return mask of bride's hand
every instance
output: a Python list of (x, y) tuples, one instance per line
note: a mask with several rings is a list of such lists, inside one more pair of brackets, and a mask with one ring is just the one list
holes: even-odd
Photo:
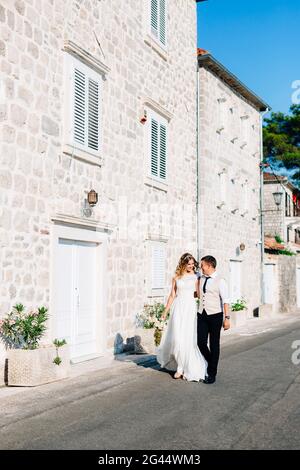
[(161, 316), (161, 320), (164, 321), (166, 320), (167, 314), (168, 313), (164, 312), (163, 313)]

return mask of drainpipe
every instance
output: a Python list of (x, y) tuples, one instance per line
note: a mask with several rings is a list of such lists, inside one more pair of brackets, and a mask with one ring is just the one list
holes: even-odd
[(260, 113), (260, 172), (260, 228), (261, 248), (260, 267), (261, 265), (260, 274), (261, 298), (261, 304), (265, 303), (264, 302), (264, 211), (264, 199), (263, 184), (264, 186), (263, 179), (263, 169), (262, 164), (264, 156), (263, 151), (263, 119), (265, 114), (269, 112), (269, 107), (265, 111)]
[(197, 69), (196, 74), (197, 80), (197, 84), (196, 101), (197, 99), (196, 108), (197, 112), (196, 121), (196, 176), (196, 192), (197, 190), (196, 199), (196, 209), (197, 231), (197, 260), (200, 261), (200, 202), (200, 187), (199, 189), (200, 181), (200, 176), (199, 172), (200, 168), (199, 160), (200, 152), (200, 108), (199, 110), (200, 104), (199, 105), (200, 85), (199, 72), (198, 57), (197, 59)]

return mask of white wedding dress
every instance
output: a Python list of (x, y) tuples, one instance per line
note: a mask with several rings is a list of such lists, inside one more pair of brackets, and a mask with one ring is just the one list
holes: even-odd
[(183, 374), (184, 379), (191, 381), (195, 381), (204, 380), (206, 373), (207, 363), (200, 351), (197, 345), (197, 305), (194, 297), (195, 285), (197, 277), (194, 273), (190, 275), (185, 275), (176, 281), (176, 296), (170, 310), (170, 317), (167, 326), (163, 332), (160, 346), (157, 349), (157, 360), (161, 367)]

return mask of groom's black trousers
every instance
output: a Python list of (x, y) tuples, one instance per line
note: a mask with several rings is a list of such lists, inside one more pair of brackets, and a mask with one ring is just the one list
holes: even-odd
[[(197, 332), (197, 336), (198, 346), (200, 351), (206, 360), (208, 364), (207, 371), (208, 376), (216, 377), (217, 370), (220, 353), (220, 336), (221, 330), (223, 323), (223, 312), (215, 314), (208, 315), (204, 309), (202, 313), (198, 313)], [(209, 336), (209, 349), (208, 346), (208, 334)]]

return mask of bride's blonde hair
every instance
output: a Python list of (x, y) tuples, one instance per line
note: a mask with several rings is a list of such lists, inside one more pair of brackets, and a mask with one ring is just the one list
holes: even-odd
[(175, 275), (177, 277), (181, 277), (185, 271), (186, 267), (191, 259), (192, 260), (194, 261), (194, 273), (198, 267), (199, 266), (197, 261), (195, 259), (192, 254), (188, 253), (186, 253), (181, 256), (181, 257), (176, 268)]

